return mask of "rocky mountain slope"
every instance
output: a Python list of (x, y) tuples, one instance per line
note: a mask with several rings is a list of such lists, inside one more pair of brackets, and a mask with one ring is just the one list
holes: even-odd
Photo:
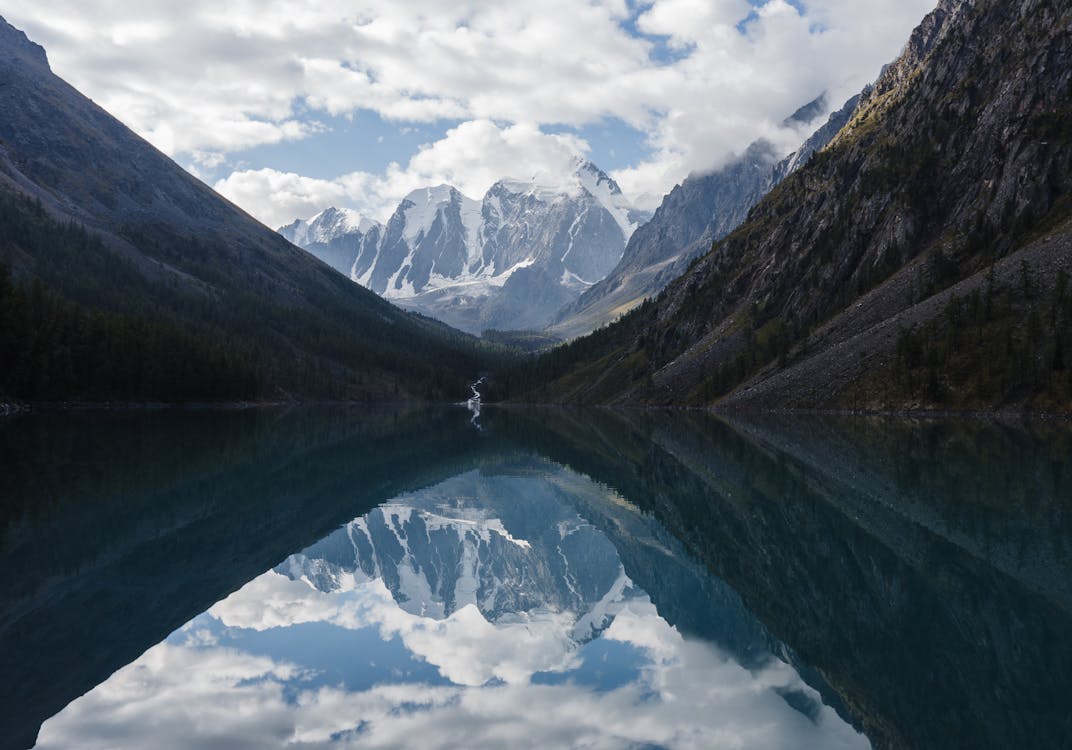
[(556, 311), (606, 275), (620, 259), (629, 236), (648, 216), (632, 208), (616, 183), (590, 161), (578, 160), (575, 172), (565, 184), (548, 184), (541, 180), (500, 180), (478, 202), (446, 185), (414, 191), (402, 201), (386, 225), (375, 224), (332, 207), (307, 221), (297, 221), (279, 230), (282, 234), (362, 285), (408, 309), (422, 312), (465, 331), (541, 329)]
[[(783, 158), (775, 145), (766, 139), (757, 140), (742, 155), (716, 171), (691, 175), (666, 196), (650, 221), (639, 228), (631, 238), (618, 265), (601, 281), (558, 312), (547, 332), (566, 339), (586, 334), (632, 310), (645, 299), (656, 294), (687, 270), (689, 263), (709, 250), (712, 243), (726, 236), (744, 221), (752, 207), (775, 186), (807, 161), (813, 153), (825, 147), (852, 115), (859, 100), (855, 97), (837, 111), (794, 152)], [(786, 127), (805, 127), (813, 124), (826, 108), (825, 95), (802, 108), (785, 122)]]
[(290, 242), (309, 251), (318, 258), (345, 275), (349, 276), (355, 257), (355, 250), (360, 254), (364, 238), (371, 230), (381, 230), (379, 223), (364, 217), (352, 210), (330, 207), (308, 220), (297, 220), (277, 230)]
[(0, 18), (0, 267), (0, 352), (0, 397), (30, 399), (192, 400), (304, 396), (369, 399), (456, 397), (465, 393), (464, 383), (485, 364), (479, 343), (426, 319), (411, 316), (352, 284), (224, 200), (51, 72), (44, 50)]
[(640, 402), (778, 408), (1020, 408), (1068, 410), (1072, 402), (1072, 295), (1068, 288), (1072, 255), (1072, 8), (1050, 1), (945, 0), (918, 27), (901, 57), (888, 68), (831, 144), (757, 205), (744, 225), (720, 243), (662, 295), (620, 323), (499, 381), (503, 391), (549, 400)]

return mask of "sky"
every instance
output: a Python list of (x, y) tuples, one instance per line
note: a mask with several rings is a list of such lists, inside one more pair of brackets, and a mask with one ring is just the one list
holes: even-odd
[(477, 199), (500, 177), (563, 179), (577, 156), (589, 158), (610, 174), (638, 207), (651, 209), (689, 173), (715, 169), (759, 137), (767, 137), (789, 153), (808, 133), (784, 127), (784, 118), (826, 91), (831, 110), (876, 78), (937, 0), (458, 0), (306, 0), (6, 0), (2, 13), (46, 49), (54, 71), (201, 179), (273, 228), (335, 204), (383, 222), (407, 192), (446, 182)]

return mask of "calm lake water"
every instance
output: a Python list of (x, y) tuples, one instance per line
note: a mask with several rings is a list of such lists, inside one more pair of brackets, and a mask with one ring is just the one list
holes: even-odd
[(1067, 425), (810, 417), (727, 421), (692, 413), (485, 409), (475, 427), (465, 409), (309, 411), (35, 415), (0, 421), (0, 746), (7, 748), (955, 748), (1062, 748), (1072, 742), (1072, 435)]

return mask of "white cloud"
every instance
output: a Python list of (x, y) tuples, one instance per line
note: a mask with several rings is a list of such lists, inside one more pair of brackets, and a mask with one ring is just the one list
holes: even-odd
[(657, 0), (638, 17), (638, 27), (645, 33), (670, 37), (678, 47), (697, 42), (711, 29), (735, 25), (749, 16), (752, 6), (745, 0)]
[(348, 173), (331, 180), (316, 179), (264, 168), (236, 171), (215, 184), (214, 188), (274, 229), (297, 218), (308, 218), (329, 205), (356, 207), (370, 217), (386, 222), (401, 197), (418, 188), (446, 183), (453, 185), (466, 195), (479, 199), (496, 180), (507, 176), (527, 179), (538, 175), (549, 179), (564, 178), (572, 169), (572, 159), (588, 152), (588, 144), (571, 134), (544, 134), (535, 125), (523, 124), (500, 126), (488, 120), (473, 120), (451, 129), (439, 140), (421, 147), (404, 167), (394, 163), (382, 174), (359, 172)]
[(465, 122), (449, 131), (444, 138), (423, 148), (413, 157), (405, 171), (398, 173), (397, 178), (403, 181), (412, 177), (419, 184), (439, 181), (453, 184), (466, 193), (479, 197), (496, 180), (505, 176), (527, 178), (535, 176), (564, 177), (570, 173), (573, 159), (588, 152), (588, 144), (573, 135), (547, 135), (530, 123), (501, 127), (487, 120)]
[[(365, 175), (358, 175), (355, 180), (345, 176), (337, 180), (323, 180), (267, 168), (237, 171), (213, 185), (217, 191), (238, 205), (243, 207), (264, 224), (274, 229), (288, 223), (297, 217), (308, 218), (330, 205), (343, 206), (360, 205), (363, 192), (360, 184)], [(353, 185), (353, 192), (346, 185)]]
[[(404, 613), (379, 581), (342, 594), (327, 594), (269, 572), (209, 611), (220, 627), (266, 629), (307, 622), (328, 622), (347, 628), (379, 627), (385, 640), (398, 635), (411, 653), (438, 666), (454, 684), (381, 683), (363, 691), (313, 685), (314, 673), (300, 665), (301, 647), (291, 638), (274, 639), (284, 653), (271, 657), (242, 652), (240, 637), (233, 646), (219, 646), (202, 617), (189, 626), (185, 645), (169, 641), (155, 647), (43, 724), (38, 746), (42, 750), (75, 746), (89, 750), (118, 747), (191, 748), (206, 747), (401, 748), (417, 743), (426, 748), (572, 747), (617, 748), (654, 745), (685, 750), (756, 747), (784, 750), (811, 748), (866, 748), (869, 742), (824, 705), (814, 721), (790, 707), (777, 691), (800, 691), (816, 701), (818, 697), (788, 665), (776, 660), (757, 670), (746, 669), (709, 644), (685, 639), (661, 617), (645, 597), (629, 600), (603, 638), (631, 645), (645, 653), (646, 661), (632, 681), (611, 690), (597, 691), (571, 681), (551, 686), (530, 681), (536, 671), (569, 669), (573, 659), (548, 659), (561, 652), (569, 622), (548, 620), (490, 624), (470, 606), (439, 622)], [(297, 656), (288, 658), (287, 642)], [(504, 683), (487, 683), (498, 675)]]
[(282, 684), (301, 675), (298, 668), (263, 657), (221, 648), (183, 648), (162, 642), (83, 697), (71, 704), (58, 718), (44, 723), (36, 748), (89, 748), (152, 747), (162, 749), (186, 747), (268, 748), (284, 746), (293, 734), (293, 720), (282, 703)]
[[(623, 0), (544, 0), (504, 4), (490, 0), (441, 1), (335, 0), (297, 4), (280, 0), (186, 0), (142, 0), (136, 8), (110, 0), (51, 0), (46, 14), (38, 0), (8, 0), (6, 16), (47, 47), (56, 70), (167, 153), (184, 157), (199, 175), (221, 167), (220, 156), (252, 147), (316, 137), (324, 117), (370, 110), (398, 123), (456, 121), (464, 123), (414, 155), (405, 167), (392, 166), (379, 175), (346, 175), (323, 186), (265, 173), (254, 163), (222, 183), (228, 194), (273, 225), (310, 212), (312, 195), (323, 192), (366, 212), (378, 213), (426, 176), (454, 181), (474, 195), (493, 173), (539, 171), (561, 146), (584, 151), (584, 143), (558, 144), (539, 130), (551, 124), (582, 126), (612, 116), (642, 131), (651, 155), (618, 173), (624, 189), (654, 200), (692, 170), (712, 168), (761, 134), (787, 139), (777, 124), (798, 106), (825, 89), (833, 91), (833, 106), (856, 91), (899, 51), (912, 28), (936, 0), (805, 0), (803, 14), (783, 0), (767, 0), (740, 33), (737, 26), (753, 12), (746, 0), (656, 0), (636, 6)], [(289, 181), (294, 187), (266, 200), (251, 192), (257, 181), (271, 189)], [(631, 17), (642, 36), (629, 32)]]

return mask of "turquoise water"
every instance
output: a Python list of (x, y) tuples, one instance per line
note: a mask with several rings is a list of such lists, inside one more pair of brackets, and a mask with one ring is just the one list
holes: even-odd
[(1072, 734), (1072, 431), (1060, 424), (803, 417), (722, 420), (696, 413), (484, 409), (477, 429), (464, 409), (37, 414), (0, 423), (4, 499), (0, 546), (0, 734), (12, 748), (528, 747), (669, 748), (1061, 747)]

